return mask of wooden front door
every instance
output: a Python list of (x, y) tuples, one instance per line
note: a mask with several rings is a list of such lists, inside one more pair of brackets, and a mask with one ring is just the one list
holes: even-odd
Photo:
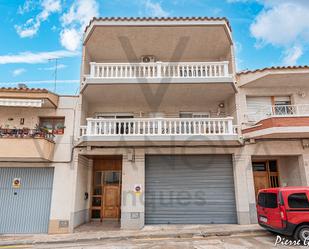
[(254, 179), (255, 193), (257, 194), (260, 189), (270, 188), (269, 187), (268, 176), (267, 172), (254, 172)]
[(119, 219), (120, 217), (120, 186), (118, 185), (107, 185), (105, 186), (104, 187), (103, 207), (103, 218), (115, 218)]
[(91, 218), (94, 219), (104, 220), (105, 219), (120, 219), (121, 195), (121, 166), (122, 162), (121, 158), (108, 158), (102, 159), (94, 160), (93, 175), (93, 186), (92, 197)]
[(253, 170), (254, 181), (255, 193), (257, 197), (257, 195), (259, 190), (261, 189), (268, 188), (272, 188), (279, 187), (279, 174), (278, 170), (277, 161), (275, 160), (266, 160), (264, 161), (260, 161), (252, 162)]

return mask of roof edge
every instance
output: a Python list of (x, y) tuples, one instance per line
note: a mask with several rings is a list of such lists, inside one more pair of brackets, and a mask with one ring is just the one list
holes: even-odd
[(267, 67), (260, 69), (251, 70), (247, 70), (241, 71), (237, 73), (238, 77), (240, 75), (252, 74), (260, 72), (275, 70), (281, 70), (298, 69), (309, 69), (309, 65), (300, 65), (298, 66), (279, 66)]
[(229, 20), (225, 17), (93, 17), (85, 28), (84, 32), (86, 32), (93, 22), (98, 21), (126, 21), (130, 22), (139, 21), (189, 21), (225, 21), (231, 33), (232, 29)]

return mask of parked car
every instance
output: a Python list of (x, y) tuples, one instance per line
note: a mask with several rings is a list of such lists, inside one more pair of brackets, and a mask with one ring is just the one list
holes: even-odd
[(308, 241), (309, 237), (309, 187), (284, 187), (280, 188), (261, 189), (258, 194), (257, 209), (258, 223), (266, 229), (276, 233), (288, 236), (294, 236), (295, 239), (303, 241), (307, 238)]

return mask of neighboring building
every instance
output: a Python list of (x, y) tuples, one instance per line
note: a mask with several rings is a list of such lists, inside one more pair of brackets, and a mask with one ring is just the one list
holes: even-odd
[(86, 28), (83, 43), (80, 96), (59, 96), (45, 90), (22, 88), (18, 89), (0, 88), (0, 199), (7, 200), (0, 203), (0, 233), (22, 232), (61, 233), (71, 232), (78, 226), (91, 220), (104, 221), (119, 221), (119, 227), (126, 229), (139, 229), (148, 224), (247, 224), (256, 223), (256, 193), (259, 188), (298, 185), (309, 186), (309, 67), (290, 67), (272, 68), (236, 73), (233, 42), (230, 25), (225, 18), (94, 18)]
[(244, 153), (252, 163), (254, 184), (256, 191), (262, 188), (282, 186), (309, 186), (309, 180), (309, 109), (309, 66), (300, 66), (298, 67), (280, 67), (268, 68), (252, 71), (246, 71), (239, 73), (237, 82), (238, 88), (237, 99), (240, 112), (239, 119), (239, 124), (242, 128), (242, 135), (244, 138)]
[[(23, 87), (21, 88), (0, 88), (0, 210), (0, 233), (43, 233), (68, 232), (72, 206), (72, 197), (75, 189), (73, 174), (74, 170), (72, 160), (73, 137), (75, 110), (78, 103), (78, 96), (59, 96), (44, 89), (31, 89)], [(61, 227), (57, 226), (61, 220)]]

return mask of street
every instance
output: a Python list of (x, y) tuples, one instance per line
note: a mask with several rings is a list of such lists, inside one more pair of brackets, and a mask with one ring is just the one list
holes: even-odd
[(54, 248), (78, 248), (82, 249), (86, 248), (93, 249), (97, 248), (110, 249), (157, 249), (161, 248), (168, 249), (184, 248), (185, 249), (202, 249), (206, 248), (217, 249), (225, 248), (230, 249), (236, 249), (259, 248), (263, 249), (274, 248), (307, 248), (305, 247), (290, 247), (279, 245), (275, 246), (276, 236), (269, 234), (241, 234), (243, 235), (213, 237), (199, 238), (201, 237), (196, 238), (170, 239), (171, 238), (142, 239), (120, 240), (98, 240), (83, 242), (73, 243), (45, 244), (24, 246), (0, 247), (1, 248)]

